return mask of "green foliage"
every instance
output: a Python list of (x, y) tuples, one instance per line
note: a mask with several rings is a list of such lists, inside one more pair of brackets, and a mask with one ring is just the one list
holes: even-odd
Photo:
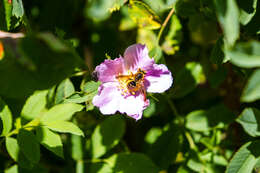
[[(260, 31), (260, 2), (255, 0), (115, 0), (64, 1), (60, 0), (28, 1), (18, 0), (0, 0), (0, 119), (0, 148), (0, 171), (7, 173), (87, 172), (94, 173), (193, 173), (241, 173), (260, 172), (259, 145), (259, 133), (260, 49), (259, 37)], [(141, 43), (147, 46), (150, 56), (159, 64), (166, 64), (173, 77), (173, 85), (165, 94), (147, 93), (150, 106), (144, 110), (142, 119), (136, 121), (124, 115), (101, 115), (99, 109), (94, 107), (92, 100), (99, 92), (103, 86), (97, 80), (99, 74), (92, 73), (97, 65), (107, 59), (117, 58), (124, 54), (124, 50), (133, 43)]]
[(1, 136), (4, 136), (8, 134), (8, 133), (12, 128), (12, 116), (11, 112), (9, 108), (1, 98), (0, 101), (0, 117), (2, 121), (2, 129)]
[[(94, 158), (97, 158), (103, 155), (109, 150), (118, 144), (124, 133), (125, 129), (125, 124), (122, 118), (116, 117), (109, 117), (108, 119), (104, 120), (101, 124), (96, 127), (93, 133), (91, 138), (92, 150), (92, 154)], [(116, 131), (113, 130), (116, 129)]]

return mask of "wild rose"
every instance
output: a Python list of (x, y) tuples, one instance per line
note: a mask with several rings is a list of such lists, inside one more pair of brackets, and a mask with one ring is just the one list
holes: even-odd
[(173, 80), (171, 73), (168, 69), (164, 64), (155, 64), (154, 59), (149, 57), (147, 46), (139, 44), (134, 44), (127, 48), (125, 52), (123, 57), (120, 57), (113, 60), (106, 60), (98, 66), (96, 67), (94, 72), (101, 83), (98, 93), (93, 99), (93, 104), (99, 108), (102, 114), (114, 114), (118, 111), (121, 113), (125, 113), (129, 116), (137, 120), (139, 120), (142, 116), (143, 110), (148, 107), (149, 101), (146, 97), (146, 92), (155, 93), (161, 93), (165, 91), (171, 87)]

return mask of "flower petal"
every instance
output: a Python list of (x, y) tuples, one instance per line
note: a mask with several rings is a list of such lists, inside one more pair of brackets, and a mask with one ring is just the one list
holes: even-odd
[(156, 93), (161, 93), (165, 91), (170, 88), (173, 82), (173, 79), (171, 73), (165, 65), (161, 64), (160, 65), (154, 64), (152, 69), (150, 69), (147, 73), (145, 77), (146, 82), (145, 83), (147, 90), (147, 92)]
[(141, 44), (136, 44), (129, 46), (124, 53), (124, 60), (125, 68), (132, 71), (136, 71), (138, 68), (142, 68), (144, 70), (149, 69), (154, 63), (154, 59), (151, 59), (148, 54), (148, 50), (146, 46)]
[(120, 92), (117, 88), (115, 82), (108, 82), (110, 83), (105, 83), (100, 86), (98, 95), (95, 96), (92, 101), (93, 105), (98, 106), (102, 114), (114, 114), (118, 110), (120, 101), (121, 101), (121, 97), (122, 97)]
[(92, 103), (100, 109), (101, 113), (107, 115), (111, 114), (115, 114), (118, 110), (121, 113), (125, 113), (129, 116), (137, 120), (139, 120), (142, 116), (143, 111), (149, 104), (149, 100), (144, 101), (144, 97), (141, 94), (137, 96), (132, 96), (132, 95), (125, 97), (121, 95), (121, 91), (118, 90), (116, 86), (117, 86), (117, 82), (109, 82), (102, 84), (99, 88), (99, 94), (94, 97)]
[(139, 94), (138, 96), (132, 96), (132, 95), (125, 98), (121, 100), (119, 110), (121, 113), (125, 113), (129, 116), (137, 120), (141, 119), (142, 115), (144, 109), (148, 107), (149, 103), (149, 100), (145, 100), (144, 102), (144, 98), (143, 95)]
[(106, 60), (98, 66), (96, 67), (94, 72), (97, 73), (98, 80), (102, 82), (110, 82), (115, 81), (115, 76), (121, 73), (121, 75), (124, 71), (124, 61), (122, 57), (111, 60)]

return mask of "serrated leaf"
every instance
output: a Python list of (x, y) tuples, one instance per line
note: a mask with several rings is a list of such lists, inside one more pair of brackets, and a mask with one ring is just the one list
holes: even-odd
[(21, 112), (21, 117), (25, 119), (26, 120), (31, 120), (41, 115), (42, 111), (44, 111), (47, 103), (47, 95), (48, 91), (44, 90), (46, 91), (37, 91), (27, 99), (25, 104)]
[(17, 138), (19, 146), (20, 149), (26, 158), (31, 162), (35, 164), (39, 162), (40, 158), (40, 145), (37, 140), (35, 136), (32, 132), (22, 129), (20, 129)]
[(241, 101), (246, 102), (252, 102), (258, 100), (260, 97), (260, 70), (256, 70), (250, 77), (244, 89), (243, 90), (241, 98)]
[(153, 11), (149, 6), (142, 2), (137, 0), (130, 0), (128, 10), (129, 14), (131, 18), (140, 28), (151, 29), (158, 29), (162, 26), (161, 25), (159, 21), (160, 20), (159, 18)]
[(157, 173), (159, 172), (159, 168), (150, 160), (150, 158), (143, 154), (139, 153), (121, 153), (113, 155), (111, 157), (106, 160), (113, 169), (113, 172), (136, 173), (148, 172), (151, 173)]
[(215, 0), (216, 11), (218, 19), (219, 22), (224, 33), (224, 37), (227, 42), (228, 46), (233, 46), (235, 42), (239, 37), (239, 10), (238, 8), (235, 0)]
[(6, 146), (6, 148), (9, 154), (12, 158), (13, 159), (16, 161), (18, 161), (19, 155), (20, 150), (19, 147), (18, 143), (16, 139), (11, 137), (6, 137), (6, 142), (5, 140), (6, 144), (5, 142)]
[(255, 141), (253, 142), (249, 142), (243, 145), (235, 154), (229, 163), (226, 170), (226, 173), (248, 173), (252, 172), (255, 165), (260, 155), (259, 150), (260, 141)]
[(254, 137), (259, 136), (260, 136), (259, 126), (260, 118), (260, 111), (258, 109), (252, 108), (247, 108), (243, 110), (243, 111), (237, 119), (236, 121), (241, 124), (244, 130), (250, 135)]
[(24, 10), (22, 0), (12, 0), (13, 9), (12, 10), (12, 15), (17, 17), (18, 18), (23, 17), (24, 13)]
[(8, 134), (12, 128), (12, 114), (9, 108), (1, 98), (0, 99), (0, 117), (2, 121), (2, 124), (3, 128), (1, 134), (1, 136), (4, 136)]
[(71, 119), (71, 118), (74, 114), (75, 113), (81, 111), (83, 108), (83, 106), (78, 104), (72, 103), (67, 103), (63, 104), (60, 104), (53, 107), (45, 113), (44, 114), (40, 120), (41, 122), (46, 124), (47, 123), (57, 121), (62, 121)]
[(46, 148), (58, 156), (62, 158), (63, 158), (63, 145), (61, 140), (60, 135), (57, 134), (53, 132), (46, 127), (37, 127), (36, 130), (36, 136), (38, 141)]
[(226, 53), (232, 63), (240, 67), (247, 68), (249, 68), (260, 67), (260, 43), (256, 41), (253, 41), (249, 42), (243, 42), (236, 44), (234, 48), (230, 50), (226, 50)]
[(69, 80), (71, 79), (65, 79), (65, 80), (60, 83), (62, 84), (59, 84), (59, 85), (56, 92), (55, 103), (56, 104), (62, 103), (65, 99), (72, 95), (75, 91), (75, 89), (73, 83)]
[(84, 136), (84, 134), (80, 128), (74, 124), (70, 122), (66, 121), (57, 121), (53, 122), (50, 122), (45, 124), (45, 126), (54, 131), (64, 133), (69, 133), (81, 136)]
[[(119, 143), (119, 142), (123, 135), (125, 131), (125, 123), (123, 119), (121, 117), (117, 116), (111, 116), (104, 120), (101, 124), (96, 127), (93, 133), (91, 138), (92, 150), (92, 154), (94, 158), (97, 158), (103, 155), (109, 150)], [(117, 129), (116, 131), (113, 129)]]

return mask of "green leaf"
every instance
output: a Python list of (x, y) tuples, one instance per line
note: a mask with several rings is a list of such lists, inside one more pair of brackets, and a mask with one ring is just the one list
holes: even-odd
[(142, 2), (137, 0), (130, 0), (128, 10), (129, 14), (131, 18), (140, 28), (151, 29), (158, 29), (162, 26), (161, 25), (159, 21), (160, 20), (159, 18), (153, 11), (149, 6)]
[(19, 165), (13, 165), (13, 166), (7, 169), (6, 169), (4, 173), (19, 173), (18, 166)]
[(9, 108), (1, 98), (0, 99), (0, 117), (2, 121), (2, 125), (3, 127), (2, 131), (1, 136), (4, 136), (8, 134), (12, 128), (12, 114)]
[(91, 163), (93, 164), (87, 165), (87, 171), (85, 172), (92, 173), (113, 173), (113, 171), (111, 167), (111, 166), (106, 163)]
[(94, 1), (88, 1), (85, 11), (85, 15), (93, 20), (97, 21), (101, 21), (107, 19), (109, 16), (110, 18), (110, 13), (114, 11), (119, 10), (122, 5), (123, 7), (124, 1), (125, 0), (96, 0)]
[(185, 96), (194, 90), (198, 84), (203, 83), (205, 82), (206, 78), (204, 74), (202, 66), (199, 63), (195, 62), (190, 62), (186, 64), (184, 68), (183, 68), (177, 73), (175, 81), (175, 86), (173, 97), (176, 98), (180, 98)]
[(182, 143), (181, 136), (181, 127), (176, 124), (168, 124), (168, 127), (165, 128), (161, 133), (161, 134), (154, 142), (150, 147), (147, 147), (148, 149), (146, 153), (154, 162), (154, 163), (162, 168), (166, 169), (176, 160), (177, 154), (179, 151)]
[(164, 60), (163, 52), (160, 46), (156, 46), (149, 52), (149, 56), (154, 58), (155, 62), (158, 63), (165, 63), (165, 58)]
[[(81, 136), (75, 135), (71, 135), (71, 143), (72, 147), (71, 148), (71, 152), (72, 158), (78, 162), (81, 162), (84, 156), (84, 152), (82, 143), (82, 139)], [(76, 124), (78, 124), (75, 118), (74, 117), (73, 122)]]
[(258, 100), (260, 97), (260, 70), (256, 70), (250, 77), (242, 93), (241, 100), (241, 101), (246, 102), (252, 102)]
[(20, 129), (17, 138), (19, 146), (20, 149), (27, 159), (31, 162), (35, 164), (39, 162), (40, 158), (40, 145), (37, 140), (35, 136), (32, 132), (22, 129)]
[(236, 44), (234, 48), (231, 50), (227, 50), (226, 53), (232, 63), (240, 67), (246, 68), (250, 68), (259, 67), (260, 65), (260, 43), (256, 41), (251, 41), (249, 42), (243, 42)]
[(0, 3), (1, 1), (0, 5), (1, 3), (0, 10), (0, 30), (4, 30), (6, 31), (10, 30), (11, 26), (12, 9), (12, 3), (9, 3), (8, 0), (1, 0)]
[(194, 111), (188, 114), (186, 118), (186, 128), (196, 131), (208, 131), (209, 129), (208, 121), (206, 115), (206, 111), (202, 110), (196, 110), (198, 111)]
[(66, 103), (64, 104), (60, 104), (53, 107), (45, 113), (42, 117), (40, 121), (45, 124), (51, 122), (58, 121), (62, 121), (71, 119), (71, 118), (74, 114), (75, 113), (81, 111), (83, 108), (83, 106), (78, 104), (72, 103)]
[(99, 82), (89, 81), (91, 82), (86, 82), (84, 85), (82, 90), (83, 90), (85, 96), (84, 97), (86, 105), (86, 110), (88, 111), (93, 109), (94, 107), (92, 103), (92, 100), (94, 96), (98, 93), (98, 87), (99, 87), (101, 83)]
[(228, 51), (226, 52), (229, 57), (231, 62), (236, 65), (240, 67), (248, 68), (259, 67), (260, 65), (260, 43), (256, 41), (252, 41), (250, 42), (246, 42), (237, 44), (234, 49), (230, 50), (226, 50)]
[(71, 83), (70, 79), (65, 79), (65, 80), (61, 82), (61, 83), (58, 87), (56, 92), (55, 103), (56, 104), (62, 103), (65, 99), (72, 95), (75, 91), (75, 89), (72, 82)]
[[(19, 42), (11, 44), (5, 44), (6, 51), (5, 52), (5, 58), (0, 63), (0, 79), (0, 94), (10, 98), (22, 98), (26, 97), (30, 95), (36, 90), (42, 90), (51, 88), (54, 85), (60, 82), (75, 72), (75, 68), (80, 66), (82, 62), (80, 58), (76, 55), (74, 50), (70, 48), (62, 42), (50, 34), (36, 34), (20, 39)], [(17, 82), (20, 85), (17, 88)]]
[(224, 33), (224, 37), (227, 42), (228, 46), (233, 46), (235, 42), (239, 37), (239, 10), (238, 8), (235, 0), (215, 0), (216, 11), (218, 19), (219, 22), (222, 28)]
[(207, 131), (215, 127), (222, 128), (226, 125), (232, 122), (235, 118), (235, 114), (234, 114), (222, 104), (220, 104), (215, 106), (214, 106), (207, 110), (197, 110), (192, 112), (187, 115), (186, 120), (186, 125), (185, 123), (186, 128), (187, 128), (194, 131), (198, 131), (200, 132)]
[(47, 95), (48, 91), (46, 90), (42, 91), (37, 91), (27, 99), (25, 104), (21, 112), (21, 117), (27, 120), (32, 120), (37, 117), (41, 115), (41, 114), (45, 109), (47, 102)]
[(210, 57), (211, 62), (219, 65), (223, 63), (224, 63), (225, 54), (224, 54), (223, 50), (223, 46), (224, 42), (223, 41), (223, 37), (220, 37), (217, 41), (212, 50)]
[(155, 33), (151, 30), (150, 30), (139, 28), (138, 31), (136, 41), (137, 39), (137, 43), (145, 44), (147, 46), (148, 50), (152, 50), (156, 45), (157, 47), (156, 43), (157, 45), (157, 37)]
[(52, 130), (58, 132), (65, 133), (69, 133), (81, 136), (84, 136), (84, 134), (79, 127), (72, 123), (67, 121), (56, 121), (54, 122), (50, 122), (45, 124), (46, 126), (47, 127)]
[(118, 153), (120, 154), (116, 154), (107, 159), (107, 160), (109, 164), (113, 169), (113, 172), (136, 173), (140, 173), (144, 172), (151, 173), (157, 173), (159, 172), (159, 168), (145, 155), (140, 153)]
[(243, 110), (243, 111), (237, 119), (236, 121), (241, 124), (245, 131), (250, 135), (254, 137), (260, 136), (259, 126), (260, 120), (260, 111), (258, 109), (252, 108), (247, 108)]
[(176, 53), (179, 49), (179, 45), (182, 39), (182, 26), (180, 22), (180, 21), (176, 15), (173, 15), (171, 18), (171, 22), (169, 30), (162, 45), (162, 48), (165, 53), (169, 55), (172, 55)]
[(125, 123), (123, 119), (121, 117), (117, 116), (111, 116), (104, 120), (101, 124), (96, 127), (93, 133), (91, 138), (92, 150), (92, 154), (94, 158), (97, 158), (103, 155), (109, 150), (119, 143), (119, 142), (123, 135), (125, 131)]
[(247, 25), (251, 20), (254, 16), (256, 12), (257, 4), (257, 0), (250, 0), (246, 1), (242, 0), (237, 0), (238, 5), (240, 8), (240, 17), (239, 19), (241, 24), (243, 25)]
[(13, 9), (12, 10), (12, 15), (17, 17), (18, 18), (23, 17), (24, 13), (24, 10), (22, 0), (12, 0)]
[(36, 130), (36, 136), (38, 141), (46, 148), (51, 151), (58, 156), (62, 158), (63, 158), (63, 147), (61, 139), (59, 135), (53, 132), (47, 128), (45, 127), (37, 127)]
[(18, 161), (19, 155), (20, 150), (19, 147), (18, 143), (16, 139), (11, 137), (6, 137), (6, 148), (9, 154), (12, 158), (13, 159), (16, 161)]
[(235, 154), (229, 163), (226, 170), (226, 173), (248, 173), (252, 172), (255, 165), (260, 155), (259, 150), (260, 141), (255, 141), (253, 142), (249, 142), (243, 145)]

